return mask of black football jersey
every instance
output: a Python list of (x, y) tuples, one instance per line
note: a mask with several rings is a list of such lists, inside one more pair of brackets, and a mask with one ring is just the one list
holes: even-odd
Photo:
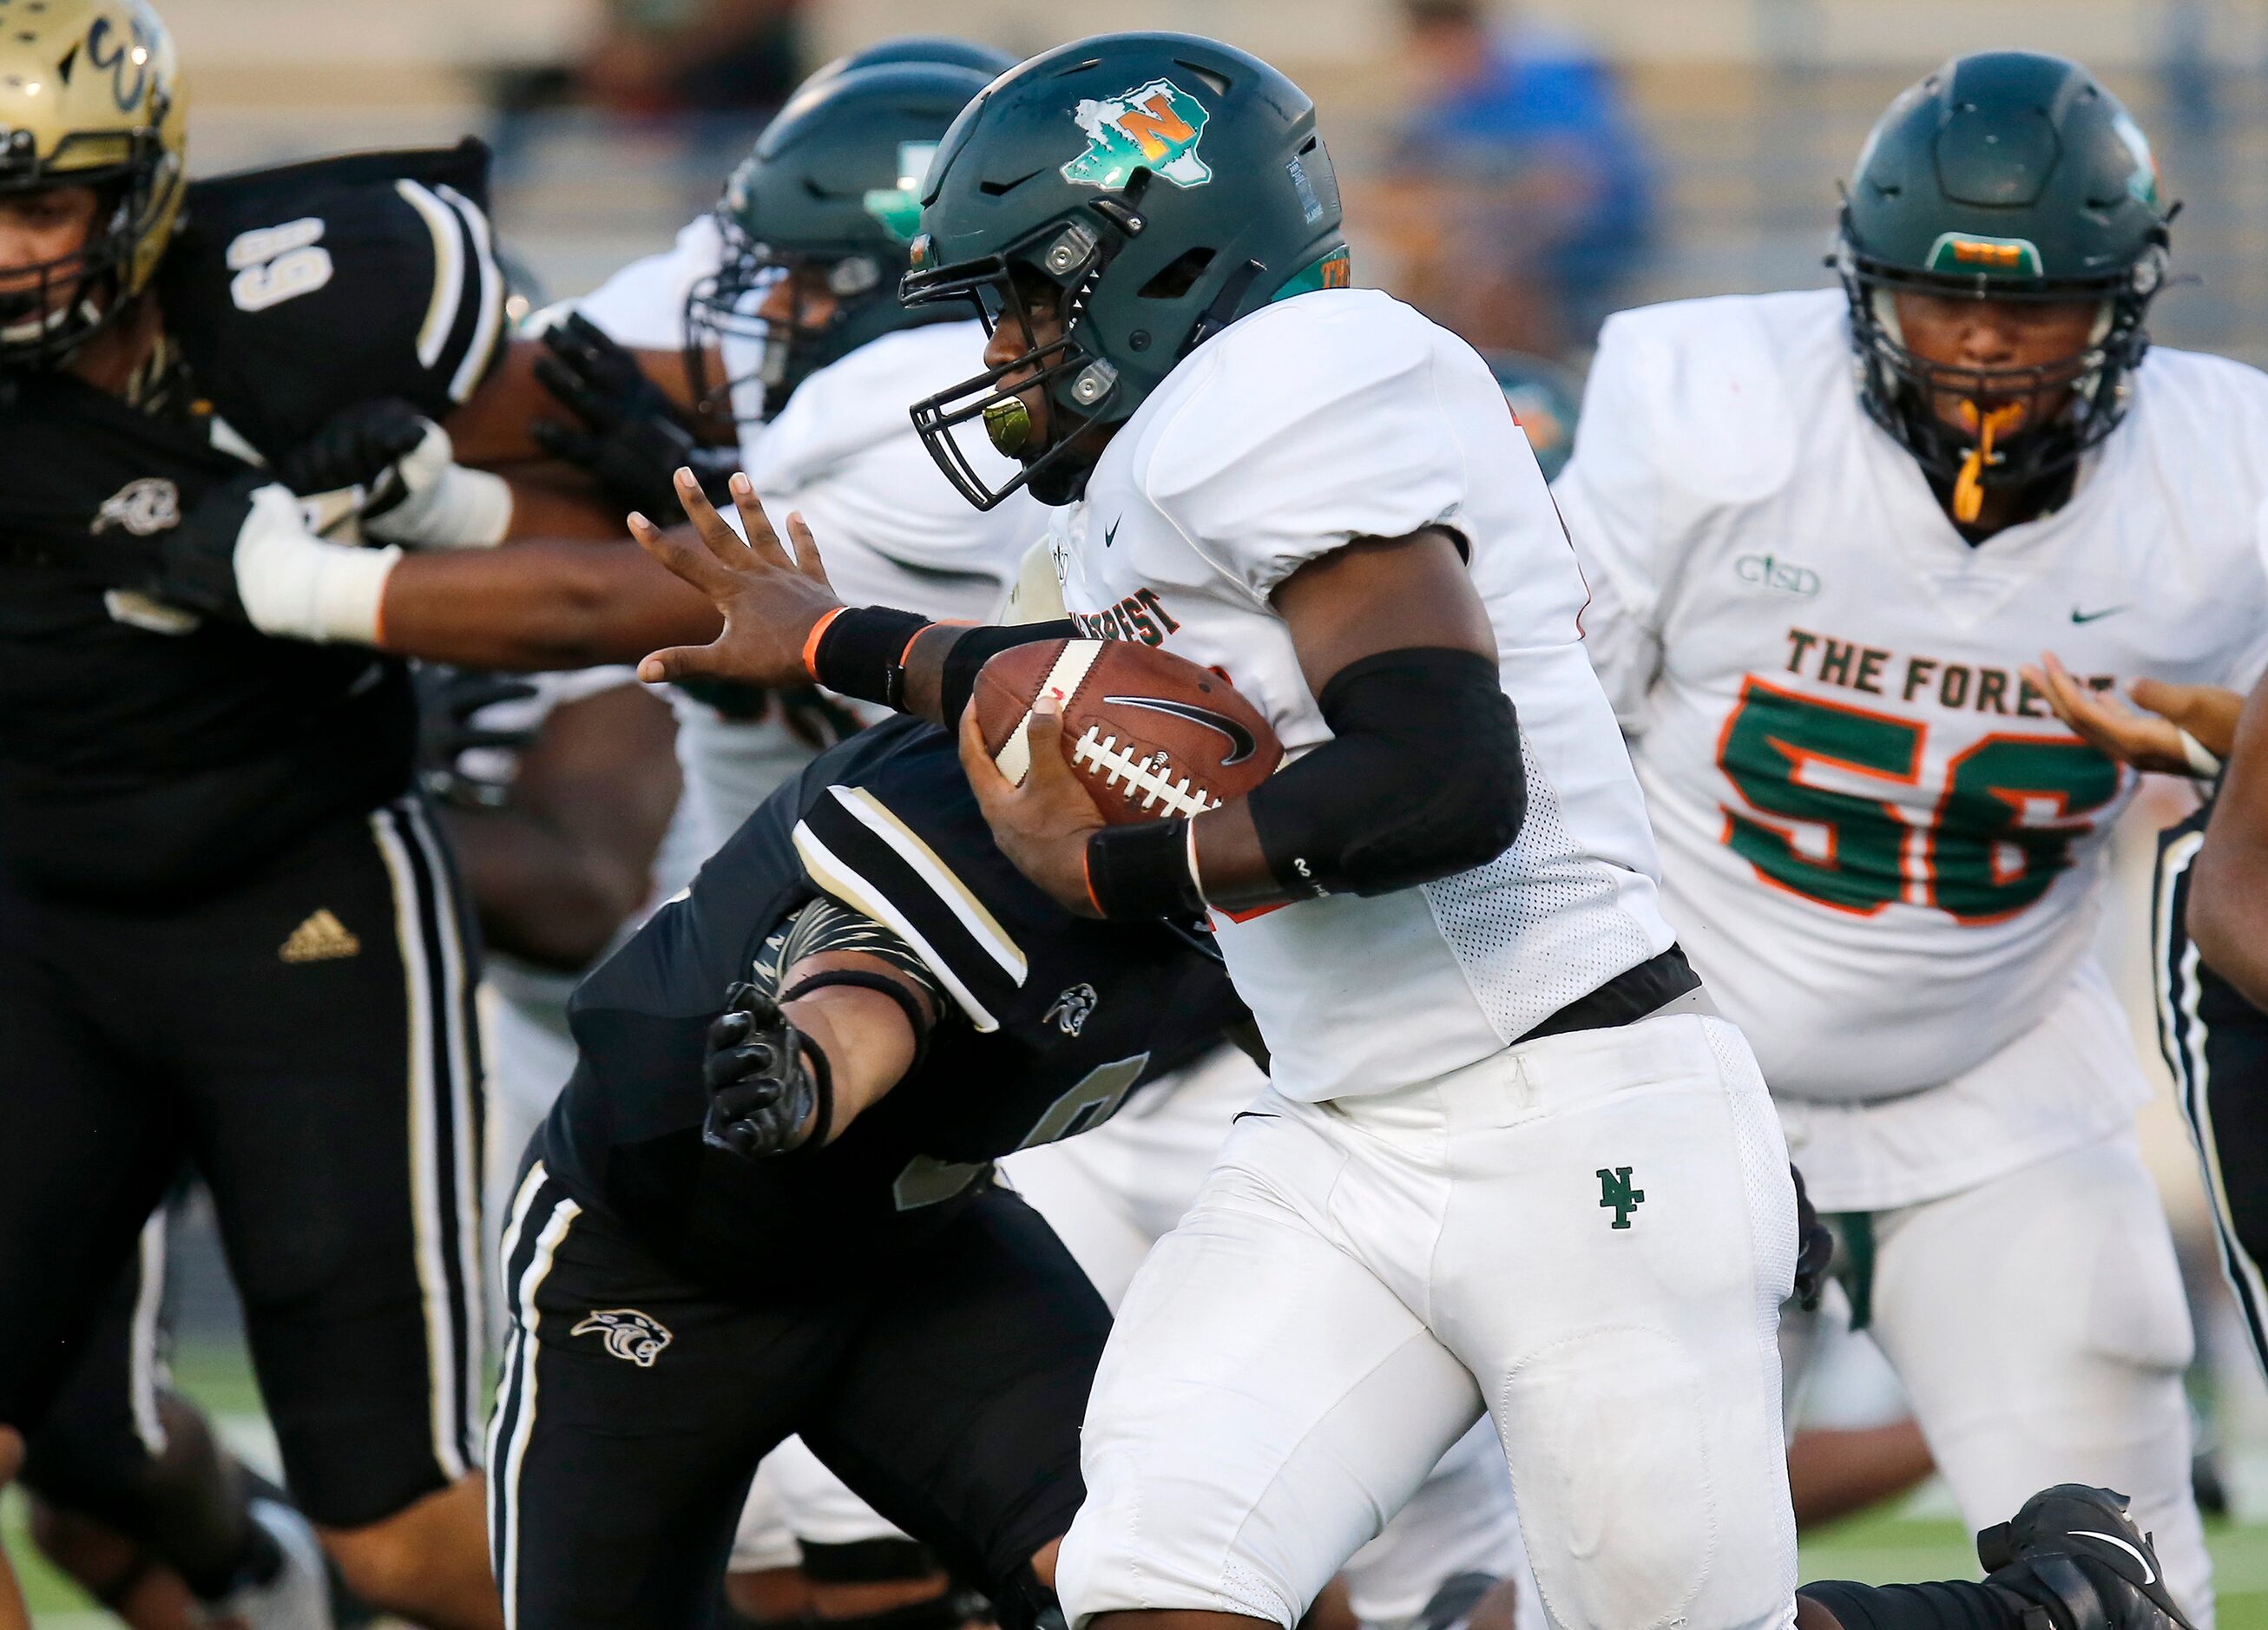
[(214, 487), (295, 446), (340, 410), (378, 396), (401, 396), (438, 419), (468, 397), (501, 350), (504, 293), (485, 217), (486, 149), (472, 142), (446, 151), (357, 155), (194, 182), (154, 286), (177, 368), (155, 409), (134, 406), (57, 372), (20, 376), (0, 396), (0, 859), (27, 891), (68, 897), (150, 904), (210, 889), (325, 815), (372, 805), (401, 790), (409, 773), (415, 717), (402, 665), (368, 651), (272, 639), (242, 626), (182, 615), (140, 596), (159, 540)]
[[(537, 1143), (547, 1169), (580, 1199), (616, 1216), (658, 1254), (707, 1281), (755, 1288), (821, 1276), (935, 1227), (990, 1180), (996, 1156), (1099, 1125), (1141, 1083), (1202, 1057), (1245, 1012), (1203, 935), (1160, 925), (1107, 925), (1069, 915), (1002, 857), (968, 788), (949, 733), (902, 719), (880, 725), (828, 751), (760, 808), (696, 878), (578, 989), (569, 1006), (579, 1063)], [(823, 892), (893, 929), (923, 960), (953, 1004), (921, 1065), (830, 1144), (755, 1162), (704, 1144), (703, 1039), (733, 982), (747, 978), (767, 938), (795, 910)]]

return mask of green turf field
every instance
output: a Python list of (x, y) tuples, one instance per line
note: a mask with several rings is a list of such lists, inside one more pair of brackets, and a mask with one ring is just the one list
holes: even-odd
[[(1910, 1516), (1896, 1509), (1857, 1517), (1808, 1538), (1801, 1550), (1800, 1578), (1842, 1577), (1875, 1583), (1977, 1575), (1973, 1550), (1956, 1521)], [(2218, 1570), (2220, 1630), (2268, 1630), (2268, 1523), (2218, 1524), (2208, 1532)], [(232, 1439), (257, 1434), (257, 1398), (241, 1353), (228, 1348), (192, 1349), (177, 1354), (173, 1365), (176, 1386), (211, 1412)], [(94, 1608), (85, 1596), (41, 1564), (23, 1533), (21, 1500), (12, 1493), (0, 1502), (0, 1530), (22, 1576), (36, 1623), (45, 1630), (92, 1630), (114, 1622)]]

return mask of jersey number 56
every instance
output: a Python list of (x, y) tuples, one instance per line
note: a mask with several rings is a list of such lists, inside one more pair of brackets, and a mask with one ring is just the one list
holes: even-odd
[[(1720, 738), (1718, 762), (1755, 814), (1727, 808), (1724, 841), (1767, 881), (1820, 904), (1865, 916), (1905, 899), (1941, 909), (1966, 925), (2012, 917), (2037, 902), (2070, 862), (2073, 845), (2095, 825), (2086, 817), (2117, 797), (2123, 772), (2107, 756), (2080, 741), (2011, 734), (1986, 736), (1954, 757), (1927, 799), (1931, 813), (1926, 824), (1903, 816), (1898, 802), (1918, 803), (1927, 724), (1807, 697), (1749, 678)], [(1801, 778), (1812, 763), (1885, 783), (1882, 798), (1821, 786)], [(1800, 848), (1793, 826), (1824, 831), (1824, 854)], [(2051, 824), (2028, 823), (2027, 815), (2043, 805), (2051, 810)], [(1918, 872), (1908, 864), (1918, 837)]]

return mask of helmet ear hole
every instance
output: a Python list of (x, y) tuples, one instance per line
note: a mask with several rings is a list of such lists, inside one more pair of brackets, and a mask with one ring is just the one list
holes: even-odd
[(1208, 247), (1196, 247), (1186, 251), (1152, 276), (1138, 291), (1138, 298), (1148, 299), (1174, 299), (1187, 294), (1203, 276), (1215, 257), (1215, 251)]

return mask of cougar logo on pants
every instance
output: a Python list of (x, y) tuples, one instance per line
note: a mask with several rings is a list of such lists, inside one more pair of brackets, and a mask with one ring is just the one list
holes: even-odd
[(571, 1329), (573, 1337), (595, 1332), (603, 1334), (608, 1351), (612, 1356), (635, 1363), (641, 1368), (652, 1368), (673, 1339), (670, 1331), (655, 1319), (635, 1309), (594, 1310)]

